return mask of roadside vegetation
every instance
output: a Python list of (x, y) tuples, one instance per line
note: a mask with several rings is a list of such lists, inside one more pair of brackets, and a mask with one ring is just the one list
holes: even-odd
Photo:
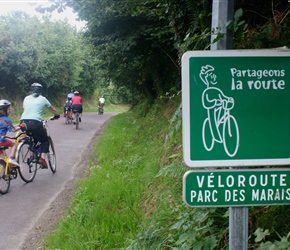
[[(61, 113), (68, 91), (78, 89), (85, 101), (84, 112), (93, 112), (97, 111), (97, 96), (104, 95), (106, 99), (105, 112), (124, 112), (113, 118), (95, 148), (95, 154), (88, 167), (87, 177), (79, 182), (79, 189), (63, 219), (56, 229), (42, 244), (47, 249), (175, 249), (228, 249), (228, 209), (192, 209), (185, 206), (182, 200), (182, 178), (187, 169), (182, 162), (180, 76), (181, 72), (180, 64), (183, 53), (190, 50), (209, 50), (211, 43), (211, 35), (224, 36), (220, 32), (221, 27), (211, 27), (212, 0), (171, 0), (133, 0), (129, 1), (101, 0), (80, 0), (58, 1), (50, 0), (53, 4), (52, 8), (60, 11), (67, 6), (72, 7), (88, 25), (86, 30), (78, 32), (66, 22), (54, 22), (47, 16), (39, 20), (20, 11), (7, 16), (0, 16), (0, 84), (1, 98), (12, 101), (14, 112), (11, 117), (15, 123), (19, 122), (22, 101), (29, 91), (30, 84), (37, 81), (45, 86), (43, 93)], [(233, 32), (233, 49), (270, 49), (280, 47), (290, 47), (290, 2), (274, 0), (256, 0), (254, 4), (250, 1), (238, 0), (235, 3), (234, 18), (227, 23), (227, 28)], [(289, 249), (289, 206), (267, 206), (249, 208), (249, 249)]]
[[(94, 153), (88, 166), (86, 177), (78, 182), (78, 189), (68, 209), (64, 214), (63, 219), (56, 228), (41, 244), (44, 249), (58, 250), (97, 249), (125, 249), (129, 250), (144, 249), (228, 249), (228, 208), (187, 208), (182, 199), (182, 177), (189, 168), (183, 164), (182, 156), (180, 95), (170, 99), (163, 99), (156, 102), (147, 101), (137, 106), (133, 109), (113, 117), (94, 149)], [(290, 206), (267, 207), (250, 207), (249, 212), (249, 249), (289, 249), (290, 245), (287, 237), (290, 225), (289, 218)]]

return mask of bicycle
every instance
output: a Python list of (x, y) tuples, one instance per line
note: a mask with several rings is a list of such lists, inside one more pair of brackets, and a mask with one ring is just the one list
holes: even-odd
[[(10, 188), (10, 181), (17, 178), (18, 176), (17, 168), (18, 169), (20, 168), (16, 166), (13, 166), (8, 162), (10, 157), (7, 155), (6, 151), (9, 147), (4, 146), (0, 146), (0, 148), (2, 151), (3, 149), (4, 159), (0, 159), (0, 193), (3, 194), (7, 194)], [(18, 132), (15, 137), (10, 137), (6, 135), (5, 137), (11, 139), (18, 145), (22, 138), (25, 134), (21, 132)]]
[[(26, 132), (26, 136), (23, 138), (21, 143), (19, 143), (16, 152), (16, 157), (17, 161), (20, 165), (19, 169), (18, 167), (20, 177), (24, 182), (28, 183), (33, 181), (36, 175), (37, 170), (43, 168), (39, 163), (39, 161), (41, 154), (41, 143), (35, 140), (31, 133)], [(46, 156), (46, 159), (51, 170), (54, 174), (56, 171), (56, 156), (53, 141), (46, 126), (48, 121), (56, 119), (54, 116), (42, 121), (44, 126), (47, 131), (48, 138), (49, 142), (49, 151)]]
[(73, 122), (72, 112), (70, 107), (66, 106), (65, 107), (64, 115), (65, 117), (65, 124), (69, 124)]
[[(220, 134), (220, 138), (216, 138), (212, 130), (212, 126), (215, 124), (211, 124), (210, 119), (206, 118), (203, 124), (202, 132), (202, 136), (204, 148), (208, 151), (212, 150), (216, 141), (223, 144), (225, 152), (231, 157), (235, 156), (238, 150), (239, 146), (239, 131), (238, 124), (234, 116), (231, 115), (230, 112), (234, 105), (234, 101), (231, 97), (231, 99), (222, 101), (222, 106), (219, 107), (219, 110), (222, 111), (220, 116), (218, 117), (216, 125), (221, 132)], [(221, 125), (221, 129), (219, 128)]]

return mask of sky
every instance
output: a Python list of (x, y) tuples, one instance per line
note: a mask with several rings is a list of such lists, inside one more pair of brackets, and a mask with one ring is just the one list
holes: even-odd
[[(35, 3), (39, 4), (44, 7), (49, 7), (51, 4), (46, 0), (37, 0), (31, 1), (19, 0), (0, 0), (0, 15), (4, 15), (9, 13), (13, 11), (19, 10), (27, 12), (29, 15), (41, 17), (42, 14), (39, 13), (34, 10), (35, 7), (30, 5), (31, 3)], [(77, 15), (78, 14), (73, 13), (72, 9), (66, 9), (63, 13), (59, 13), (55, 10), (52, 14), (52, 19), (55, 20), (64, 20), (67, 18), (70, 24), (74, 26), (79, 30), (85, 27), (85, 23), (76, 21)]]

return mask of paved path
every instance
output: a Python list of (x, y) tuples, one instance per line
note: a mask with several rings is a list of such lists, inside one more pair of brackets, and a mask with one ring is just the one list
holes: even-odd
[[(40, 222), (42, 217), (51, 216), (50, 220), (54, 220), (51, 214), (57, 214), (61, 209), (56, 205), (52, 206), (59, 198), (62, 195), (69, 192), (75, 182), (77, 175), (81, 175), (83, 168), (80, 172), (81, 167), (92, 151), (95, 143), (100, 133), (111, 117), (118, 113), (105, 113), (103, 116), (96, 113), (84, 113), (78, 131), (73, 124), (66, 125), (62, 116), (59, 120), (51, 121), (47, 124), (55, 145), (57, 158), (57, 171), (54, 175), (50, 170), (39, 170), (33, 182), (27, 184), (22, 181), (20, 177), (11, 181), (10, 191), (4, 195), (0, 195), (1, 224), (0, 229), (0, 250), (5, 250), (34, 249), (29, 244), (39, 238), (46, 226)], [(68, 199), (69, 195), (64, 195), (64, 199)], [(66, 206), (70, 202), (66, 200)], [(54, 209), (58, 211), (50, 211)]]

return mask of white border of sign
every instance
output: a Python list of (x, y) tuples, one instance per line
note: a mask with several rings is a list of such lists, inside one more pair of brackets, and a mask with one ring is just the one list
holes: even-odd
[(264, 50), (227, 50), (205, 51), (189, 51), (184, 54), (182, 58), (182, 104), (183, 138), (183, 151), (184, 161), (187, 166), (192, 167), (224, 167), (247, 166), (257, 166), (290, 165), (290, 158), (284, 159), (253, 159), (249, 160), (245, 159), (239, 160), (212, 160), (192, 161), (190, 158), (190, 111), (189, 80), (189, 59), (192, 57), (211, 57), (215, 56), (232, 57), (250, 56), (265, 57), (277, 56), (286, 57), (290, 57), (290, 51), (287, 47), (283, 48)]

